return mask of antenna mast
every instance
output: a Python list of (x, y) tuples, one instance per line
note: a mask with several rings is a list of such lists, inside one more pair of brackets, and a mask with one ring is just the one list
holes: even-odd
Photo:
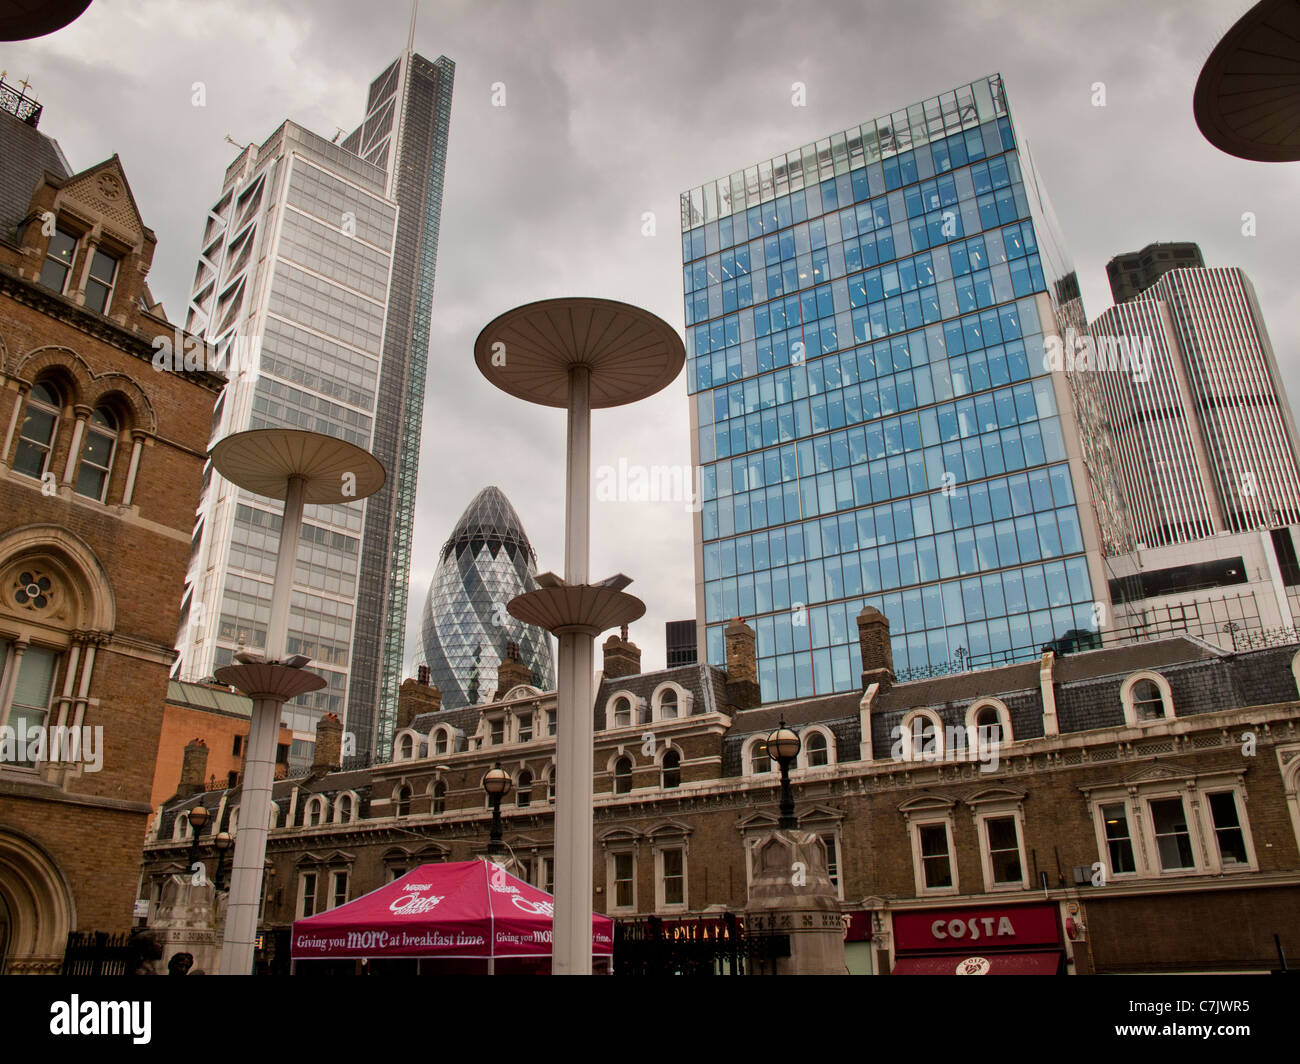
[(416, 24), (419, 4), (419, 0), (412, 0), (412, 8), (410, 25), (406, 52), (412, 53), (414, 49), (414, 43)]

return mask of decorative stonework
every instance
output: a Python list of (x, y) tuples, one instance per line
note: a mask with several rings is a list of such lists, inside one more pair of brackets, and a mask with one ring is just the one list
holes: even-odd
[(32, 612), (42, 611), (49, 607), (56, 596), (55, 584), (48, 575), (35, 568), (28, 568), (17, 573), (12, 591), (13, 600), (21, 607)]
[(115, 202), (123, 196), (123, 187), (121, 182), (115, 175), (106, 172), (100, 174), (97, 182), (99, 194), (108, 202)]

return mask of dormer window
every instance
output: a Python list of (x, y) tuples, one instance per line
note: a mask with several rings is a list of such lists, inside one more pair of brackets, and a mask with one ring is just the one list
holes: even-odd
[(619, 697), (614, 704), (614, 727), (629, 727), (632, 723), (632, 706), (630, 701), (625, 697)]
[(97, 248), (93, 251), (85, 293), (85, 306), (98, 313), (107, 314), (118, 271), (119, 260)]
[(498, 718), (490, 721), (490, 743), (493, 745), (500, 745), (504, 743), (505, 739), (505, 723), (504, 718)]
[(59, 226), (51, 237), (40, 279), (41, 284), (61, 294), (65, 293), (74, 258), (78, 240), (76, 236)]
[(1126, 723), (1129, 727), (1136, 727), (1166, 720), (1174, 717), (1172, 690), (1168, 680), (1157, 672), (1145, 671), (1129, 677), (1121, 688), (1121, 701)]
[(1132, 693), (1135, 716), (1139, 722), (1144, 722), (1162, 719), (1165, 715), (1164, 702), (1162, 694), (1154, 682), (1150, 680), (1140, 680), (1133, 688)]

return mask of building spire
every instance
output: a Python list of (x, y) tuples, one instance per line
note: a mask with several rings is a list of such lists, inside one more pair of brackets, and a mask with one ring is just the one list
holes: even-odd
[(412, 0), (412, 5), (411, 18), (406, 52), (413, 53), (416, 24), (419, 4), (419, 0)]

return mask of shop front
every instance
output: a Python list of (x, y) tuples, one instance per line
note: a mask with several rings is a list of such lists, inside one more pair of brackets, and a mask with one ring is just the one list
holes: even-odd
[(891, 975), (1052, 975), (1066, 974), (1066, 956), (1058, 906), (1052, 903), (949, 909), (930, 908), (892, 912), (892, 924), (895, 960)]

